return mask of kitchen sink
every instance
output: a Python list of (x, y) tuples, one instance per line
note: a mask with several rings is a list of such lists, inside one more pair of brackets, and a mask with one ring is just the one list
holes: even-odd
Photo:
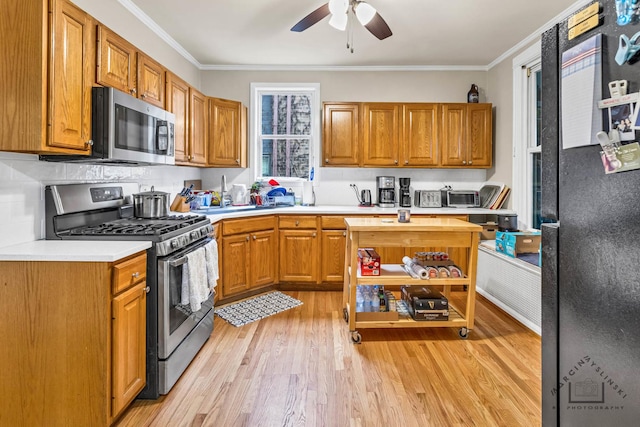
[(206, 215), (211, 215), (228, 213), (255, 210), (273, 209), (277, 207), (279, 208), (287, 206), (266, 206), (246, 205), (241, 206), (227, 206), (222, 208), (218, 207), (209, 207), (202, 209), (193, 210), (190, 212)]

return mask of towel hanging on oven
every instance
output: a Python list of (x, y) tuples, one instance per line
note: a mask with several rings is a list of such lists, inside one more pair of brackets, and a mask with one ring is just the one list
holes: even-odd
[(207, 272), (207, 278), (209, 287), (212, 292), (217, 285), (217, 280), (219, 279), (218, 260), (218, 252), (217, 241), (214, 239), (207, 243), (204, 248), (205, 252)]
[(189, 305), (193, 312), (201, 310), (201, 303), (205, 301), (208, 297), (210, 292), (207, 277), (207, 273), (205, 249), (201, 247), (187, 254), (187, 261), (183, 266), (182, 276), (181, 305)]

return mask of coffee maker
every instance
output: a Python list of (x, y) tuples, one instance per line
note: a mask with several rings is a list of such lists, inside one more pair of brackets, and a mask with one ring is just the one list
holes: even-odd
[(399, 203), (400, 207), (411, 207), (410, 181), (410, 178), (399, 178)]
[(395, 177), (391, 176), (377, 176), (376, 179), (376, 183), (377, 205), (380, 207), (395, 207)]

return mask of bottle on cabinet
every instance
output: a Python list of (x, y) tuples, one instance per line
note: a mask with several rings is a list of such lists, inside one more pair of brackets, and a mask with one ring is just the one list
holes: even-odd
[(479, 101), (479, 94), (478, 87), (476, 84), (472, 84), (470, 89), (467, 95), (468, 101), (468, 103), (478, 103)]

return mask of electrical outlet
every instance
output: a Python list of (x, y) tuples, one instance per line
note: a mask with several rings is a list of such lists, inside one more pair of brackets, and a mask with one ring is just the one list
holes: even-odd
[(147, 192), (151, 191), (151, 186), (149, 185), (141, 184), (140, 187), (140, 192)]

